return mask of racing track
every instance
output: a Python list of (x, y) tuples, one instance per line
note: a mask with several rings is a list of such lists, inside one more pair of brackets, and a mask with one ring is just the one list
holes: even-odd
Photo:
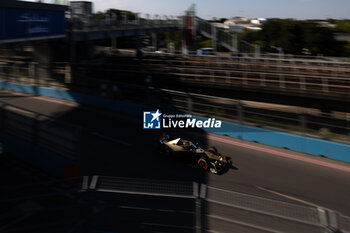
[(5, 91), (0, 91), (0, 100), (10, 104), (68, 121), (88, 128), (83, 139), (83, 147), (81, 159), (82, 175), (104, 175), (162, 179), (169, 180), (183, 180), (196, 181), (218, 187), (302, 204), (312, 204), (336, 210), (345, 215), (350, 215), (350, 166), (342, 163), (295, 153), (287, 150), (273, 148), (253, 143), (249, 143), (230, 138), (207, 134), (201, 131), (191, 132), (187, 130), (168, 132), (173, 135), (181, 135), (191, 140), (200, 142), (203, 146), (212, 145), (216, 146), (220, 152), (232, 157), (234, 166), (238, 169), (233, 169), (220, 176), (202, 172), (192, 166), (168, 159), (158, 157), (154, 152), (154, 139), (158, 138), (160, 132), (153, 130), (143, 130), (141, 117), (132, 117), (86, 106), (80, 106), (74, 103), (41, 97), (36, 97)]

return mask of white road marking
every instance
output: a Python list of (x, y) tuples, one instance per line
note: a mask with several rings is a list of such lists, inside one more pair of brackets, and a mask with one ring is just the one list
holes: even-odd
[(320, 209), (324, 209), (328, 210), (328, 208), (318, 205), (314, 203), (310, 202), (294, 197), (278, 192), (265, 188), (258, 186), (254, 186), (259, 189), (276, 195), (292, 200), (302, 203), (307, 205), (316, 207)]
[(129, 194), (142, 195), (155, 196), (172, 197), (183, 198), (187, 198), (191, 199), (194, 197), (190, 195), (180, 195), (170, 194), (152, 193), (148, 192), (130, 191), (119, 190), (111, 189), (96, 189), (96, 191), (103, 192), (121, 193)]
[[(274, 233), (280, 233), (280, 231), (275, 231), (277, 230), (270, 229), (263, 227), (252, 224), (247, 223), (235, 220), (222, 217), (214, 215), (209, 215), (208, 213), (207, 217), (212, 218), (223, 221), (231, 223), (236, 224), (243, 226), (248, 227), (262, 231)], [(213, 233), (217, 231), (213, 231), (209, 230), (208, 232)]]

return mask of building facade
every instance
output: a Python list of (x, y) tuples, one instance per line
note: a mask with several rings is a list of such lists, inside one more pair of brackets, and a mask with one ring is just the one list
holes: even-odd
[(93, 11), (93, 7), (92, 2), (86, 1), (70, 1), (70, 10), (72, 19), (78, 20), (85, 24), (89, 24), (91, 20)]

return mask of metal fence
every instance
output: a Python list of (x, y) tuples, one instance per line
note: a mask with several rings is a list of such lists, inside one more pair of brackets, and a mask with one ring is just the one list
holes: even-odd
[[(249, 224), (252, 232), (262, 230), (272, 232), (295, 232), (297, 228), (299, 232), (327, 232), (326, 212), (317, 208), (308, 206), (303, 206), (246, 194), (208, 186), (207, 189), (207, 196), (205, 199), (208, 204), (206, 213), (209, 218), (220, 219), (230, 225), (244, 225), (239, 223)], [(223, 229), (222, 228), (223, 232), (231, 232)], [(210, 224), (207, 228), (211, 228)]]
[(1, 80), (11, 82), (15, 82), (29, 85), (44, 86), (56, 88), (65, 88), (67, 84), (71, 84), (71, 68), (68, 63), (58, 62), (47, 64), (42, 64), (35, 62), (27, 62), (11, 60), (2, 60), (0, 63), (0, 74)]
[(318, 95), (335, 95), (342, 94), (347, 95), (349, 91), (350, 63), (346, 62), (340, 62), (322, 61), (302, 59), (293, 59), (259, 58), (247, 57), (215, 57), (211, 58), (205, 57), (188, 57), (182, 60), (164, 56), (163, 59), (157, 59), (156, 55), (152, 55), (154, 59), (145, 59), (146, 63), (152, 65), (158, 65), (155, 70), (148, 70), (156, 75), (170, 78), (175, 77), (180, 81), (185, 83), (206, 86), (212, 85), (227, 89), (234, 87), (242, 87), (259, 88), (291, 93), (314, 93)]
[(146, 179), (137, 179), (121, 177), (115, 178), (117, 177), (97, 176), (93, 176), (90, 186), (90, 189), (95, 189), (96, 191), (107, 192), (115, 192), (133, 194), (155, 195), (162, 196), (166, 196), (186, 198), (193, 198), (197, 195), (198, 191), (198, 183), (188, 182), (167, 181)]
[[(345, 112), (336, 112), (326, 113), (316, 109), (277, 105), (245, 101), (191, 93), (154, 88), (152, 83), (147, 83), (147, 77), (152, 77), (155, 73), (145, 69), (148, 65), (154, 69), (164, 62), (156, 59), (150, 61), (146, 58), (146, 65), (138, 66), (132, 65), (127, 61), (111, 66), (98, 67), (82, 66), (77, 69), (78, 73), (72, 83), (68, 64), (61, 63), (53, 64), (56, 68), (51, 71), (61, 78), (50, 78), (18, 76), (10, 70), (14, 66), (4, 65), (8, 72), (2, 74), (2, 80), (34, 85), (58, 88), (69, 89), (110, 98), (133, 101), (145, 104), (149, 104), (171, 108), (202, 116), (208, 115), (243, 124), (283, 131), (298, 133), (308, 136), (314, 136), (325, 139), (349, 141), (350, 131), (350, 115)], [(173, 69), (161, 66), (161, 73), (167, 73), (168, 77), (174, 70), (187, 82), (205, 83), (205, 85), (222, 85), (224, 89), (231, 85), (241, 85), (234, 82), (245, 82), (250, 85), (258, 85), (273, 86), (265, 79), (260, 79), (254, 84), (253, 79), (243, 78), (233, 78), (229, 76), (220, 76), (214, 75), (219, 70), (203, 69), (207, 74), (198, 74), (202, 72), (190, 67), (186, 60), (170, 60), (168, 65), (173, 64)], [(295, 82), (295, 90), (304, 87), (303, 91), (310, 92), (310, 86), (318, 86), (326, 94), (331, 92), (346, 91), (350, 86), (339, 86), (329, 85), (331, 78), (327, 78), (328, 86), (323, 83), (314, 83), (310, 85), (304, 79), (305, 83)], [(338, 76), (344, 75), (341, 70), (347, 69), (345, 63), (340, 70), (340, 74), (333, 73)], [(232, 74), (239, 71), (225, 71)], [(29, 64), (22, 69), (29, 69)], [(275, 73), (276, 78), (281, 74)], [(183, 68), (176, 68), (182, 64)], [(101, 74), (106, 73), (102, 79)], [(298, 75), (301, 79), (304, 75)], [(118, 92), (114, 91), (117, 86)], [(287, 84), (279, 83), (283, 86)], [(276, 79), (276, 83), (280, 82)]]
[[(5, 187), (0, 196), (0, 202), (3, 208), (0, 212), (0, 232), (33, 232), (48, 229), (65, 229), (71, 232), (95, 232), (102, 226), (98, 224), (100, 216), (110, 215), (109, 209), (128, 208), (136, 213), (142, 214), (144, 219), (148, 219), (147, 213), (152, 213), (158, 216), (164, 215), (164, 220), (178, 221), (178, 219), (166, 219), (171, 216), (175, 218), (180, 217), (192, 218), (192, 221), (184, 221), (190, 225), (182, 226), (163, 225), (159, 223), (153, 226), (153, 230), (170, 229), (175, 232), (181, 229), (185, 232), (247, 232), (251, 233), (272, 232), (312, 232), (321, 233), (340, 232), (345, 233), (349, 232), (350, 218), (328, 209), (322, 209), (317, 207), (297, 204), (210, 186), (193, 182), (142, 179), (134, 178), (103, 176), (86, 176), (77, 178), (45, 181), (9, 187)], [(183, 214), (180, 207), (175, 206), (181, 203), (188, 206)], [(169, 209), (159, 211), (157, 208), (165, 204)], [(104, 193), (115, 194), (115, 197), (99, 195)], [(152, 201), (152, 206), (141, 201)], [(114, 219), (115, 226), (122, 224)], [(153, 199), (140, 198), (149, 196)], [(184, 224), (181, 220), (178, 224)], [(174, 204), (169, 203), (170, 199)], [(122, 206), (132, 204), (132, 206)]]
[(177, 18), (173, 16), (160, 16), (158, 15), (151, 18), (149, 16), (145, 16), (148, 18), (139, 18), (137, 14), (134, 19), (123, 18), (121, 21), (116, 18), (96, 19), (91, 20), (89, 23), (85, 23), (78, 21), (72, 21), (72, 29), (75, 31), (82, 31), (80, 30), (89, 31), (113, 30), (118, 29), (143, 29), (159, 27), (181, 27), (182, 25), (181, 21)]
[(340, 229), (345, 233), (349, 233), (350, 231), (350, 217), (348, 217), (340, 214), (338, 215), (338, 219), (339, 229)]
[[(95, 72), (106, 73), (107, 71), (117, 77), (123, 74), (146, 75), (158, 76), (170, 79), (174, 78), (185, 83), (203, 86), (215, 86), (227, 89), (235, 87), (244, 87), (266, 89), (273, 91), (285, 92), (298, 94), (303, 93), (305, 94), (314, 93), (321, 96), (344, 95), (348, 95), (350, 83), (350, 62), (340, 62), (304, 59), (288, 59), (266, 58), (240, 57), (215, 57), (211, 58), (196, 56), (187, 56), (187, 57), (172, 55), (166, 56), (153, 53), (146, 56), (141, 62), (134, 58), (126, 57), (124, 63), (99, 66), (78, 66), (82, 69), (85, 69), (87, 73)], [(2, 61), (0, 64), (0, 75), (8, 80), (15, 80), (35, 84), (48, 83), (59, 86), (71, 83), (71, 69), (69, 63), (54, 63), (45, 65), (41, 64), (15, 61)]]
[(347, 232), (349, 225), (349, 218), (330, 210), (312, 206), (296, 204), (238, 192), (191, 182), (182, 182), (115, 177), (97, 176), (92, 176), (90, 185), (85, 185), (85, 191), (91, 191), (128, 194), (133, 195), (139, 195), (162, 196), (178, 198), (192, 198), (196, 208), (194, 219), (195, 224), (194, 231), (199, 232), (232, 232), (236, 230), (240, 232), (318, 232), (326, 233), (331, 232)]
[[(315, 66), (332, 67), (339, 67), (344, 66), (349, 67), (350, 62), (350, 58), (346, 57), (331, 57), (309, 56), (303, 56), (286, 54), (282, 55), (278, 54), (262, 54), (257, 57), (250, 53), (245, 54), (240, 56), (236, 55), (228, 55), (224, 56), (216, 55), (210, 55), (212, 56), (204, 55), (191, 54), (185, 55), (176, 53), (174, 54), (150, 53), (149, 52), (148, 56), (157, 57), (167, 57), (167, 60), (171, 60), (171, 58), (192, 58), (188, 61), (195, 60), (205, 60), (213, 62), (215, 65), (215, 62), (234, 62), (232, 61), (248, 62), (250, 61), (255, 63), (258, 62), (262, 62), (268, 64), (285, 65), (289, 64), (294, 66), (297, 65), (303, 65), (311, 67)], [(183, 61), (186, 62), (186, 60)]]
[[(193, 115), (214, 117), (239, 124), (287, 132), (325, 139), (345, 142), (350, 140), (350, 119), (348, 113), (334, 112), (336, 113), (324, 113), (316, 109), (309, 109), (298, 107), (259, 103), (258, 102), (244, 101), (217, 97), (213, 96), (175, 91), (165, 89), (161, 89), (155, 95), (158, 100), (165, 96), (167, 103), (164, 103), (163, 107), (173, 108)], [(162, 102), (158, 102), (158, 106), (162, 106)]]
[(55, 119), (33, 111), (14, 106), (5, 102), (1, 101), (0, 112), (0, 119), (1, 123), (0, 130), (4, 132), (18, 137), (25, 140), (30, 143), (44, 148), (56, 153), (66, 158), (72, 159), (74, 161), (78, 160), (80, 152), (80, 138), (81, 130), (78, 126), (64, 122), (61, 120)]
[[(350, 134), (350, 116), (345, 112), (337, 112), (327, 113), (314, 109), (275, 105), (230, 99), (163, 89), (151, 88), (152, 84), (146, 83), (147, 79), (157, 73), (147, 70), (147, 66), (155, 68), (164, 62), (158, 59), (150, 60), (146, 59), (146, 65), (138, 66), (132, 65), (127, 61), (111, 66), (98, 67), (82, 66), (78, 68), (78, 73), (72, 83), (69, 65), (62, 63), (54, 63), (52, 71), (55, 75), (49, 78), (38, 76), (25, 76), (36, 71), (33, 64), (24, 65), (20, 63), (19, 67), (23, 67), (23, 76), (18, 76), (14, 71), (17, 66), (3, 63), (0, 71), (1, 79), (30, 85), (69, 89), (110, 98), (130, 100), (144, 104), (154, 104), (158, 106), (170, 107), (192, 114), (217, 117), (230, 121), (261, 127), (300, 133), (304, 135), (343, 141), (348, 141)], [(218, 70), (213, 71), (212, 68), (198, 70), (189, 67), (188, 60), (169, 60), (166, 64), (173, 64), (174, 68), (168, 68), (161, 65), (161, 73), (165, 73), (169, 76), (175, 70), (179, 77), (183, 77), (184, 82), (196, 82), (199, 86), (202, 82), (206, 85), (222, 85), (224, 89), (232, 85), (241, 85), (235, 82), (248, 83), (245, 85), (261, 85), (271, 87), (271, 83), (266, 79), (258, 79), (255, 84), (252, 78), (245, 77), (232, 78), (233, 73), (242, 71), (225, 71), (229, 76), (217, 76)], [(294, 88), (307, 92), (311, 91), (311, 86), (319, 87), (323, 93), (329, 94), (330, 92), (337, 93), (341, 91), (345, 93), (350, 86), (344, 85), (339, 86), (329, 85), (331, 78), (327, 78), (328, 85), (324, 82), (310, 84), (311, 81), (306, 82), (295, 82)], [(332, 67), (339, 70), (340, 74), (333, 73), (337, 76), (345, 75), (341, 71), (346, 69), (347, 62), (340, 68)], [(103, 79), (97, 76), (107, 72)], [(112, 91), (118, 86), (118, 93)], [(284, 78), (274, 80), (277, 83)], [(203, 71), (209, 74), (198, 74)], [(278, 83), (285, 87), (286, 83)], [(275, 73), (276, 78), (281, 74)], [(337, 64), (327, 63), (329, 66)], [(298, 75), (299, 79), (305, 75)], [(182, 69), (176, 67), (183, 65)], [(345, 77), (340, 79), (349, 80)]]
[[(243, 47), (241, 46), (238, 47), (238, 41), (237, 36), (238, 35), (229, 33), (217, 27), (213, 24), (209, 22), (198, 17), (196, 17), (195, 20), (196, 25), (198, 33), (216, 42), (220, 43), (226, 48), (231, 51), (237, 52), (238, 50), (243, 52)], [(246, 42), (245, 41), (245, 45), (250, 46), (253, 48), (255, 47)], [(249, 52), (250, 53), (254, 51), (254, 49), (250, 50), (247, 51), (245, 49), (244, 52)], [(214, 47), (215, 53), (216, 51), (216, 43)]]
[(246, 88), (282, 93), (308, 96), (311, 94), (321, 97), (332, 97), (347, 96), (349, 92), (350, 68), (350, 63), (320, 61), (308, 60), (298, 60), (263, 58), (215, 57), (211, 59), (207, 57), (190, 57), (147, 54), (147, 57), (141, 61), (134, 58), (125, 58), (125, 61), (115, 64), (99, 66), (81, 66), (78, 68), (85, 69), (89, 73), (109, 73), (108, 76), (120, 77), (122, 75), (129, 76), (133, 75), (138, 76), (144, 76), (148, 75), (165, 80), (181, 82), (185, 85), (200, 86), (206, 87), (211, 86), (225, 89)]

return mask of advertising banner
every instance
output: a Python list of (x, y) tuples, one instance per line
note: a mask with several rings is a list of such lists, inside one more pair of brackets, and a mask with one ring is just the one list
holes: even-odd
[(26, 38), (31, 37), (40, 37), (51, 36), (64, 35), (66, 32), (66, 28), (65, 15), (64, 11), (55, 11), (33, 10), (27, 9), (5, 8), (0, 8), (0, 39)]

